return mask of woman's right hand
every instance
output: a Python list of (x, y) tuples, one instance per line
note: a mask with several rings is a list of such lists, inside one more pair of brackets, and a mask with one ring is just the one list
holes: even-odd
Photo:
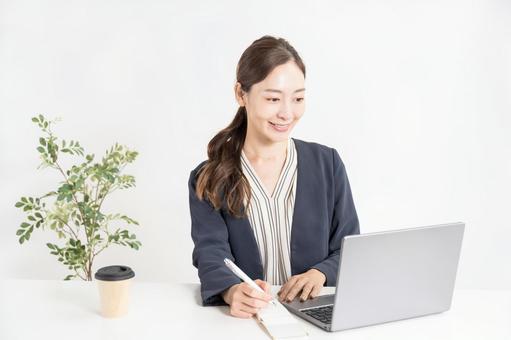
[(262, 288), (265, 293), (260, 292), (250, 286), (245, 282), (233, 285), (222, 294), (224, 300), (230, 307), (230, 314), (233, 316), (243, 318), (249, 318), (255, 315), (262, 308), (266, 307), (268, 303), (272, 300), (272, 296), (269, 294), (270, 286), (267, 282), (258, 279), (254, 281), (258, 286)]

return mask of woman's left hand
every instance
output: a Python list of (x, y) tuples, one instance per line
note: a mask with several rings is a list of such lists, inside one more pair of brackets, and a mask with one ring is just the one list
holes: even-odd
[(281, 288), (278, 294), (281, 301), (292, 301), (300, 293), (300, 300), (303, 301), (307, 300), (309, 297), (312, 298), (317, 297), (326, 280), (326, 276), (322, 272), (318, 270), (313, 268), (302, 274), (292, 276)]

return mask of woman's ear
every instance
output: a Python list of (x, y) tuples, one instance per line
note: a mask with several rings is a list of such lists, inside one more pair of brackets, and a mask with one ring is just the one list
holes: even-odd
[(236, 82), (234, 89), (236, 99), (240, 107), (241, 106), (245, 106), (246, 104), (245, 102), (246, 94), (241, 87), (241, 84), (238, 82)]

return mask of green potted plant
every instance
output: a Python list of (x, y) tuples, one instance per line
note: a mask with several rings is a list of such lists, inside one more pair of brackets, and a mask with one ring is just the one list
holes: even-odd
[[(128, 225), (140, 225), (137, 221), (125, 215), (106, 213), (102, 210), (105, 199), (114, 191), (135, 186), (135, 176), (123, 174), (124, 167), (135, 160), (138, 153), (116, 143), (105, 154), (101, 161), (94, 163), (94, 154), (84, 154), (84, 150), (78, 141), (59, 140), (52, 131), (52, 126), (57, 120), (49, 121), (41, 114), (31, 119), (37, 124), (44, 134), (39, 140), (38, 151), (42, 161), (38, 168), (51, 168), (59, 172), (63, 179), (56, 190), (39, 197), (23, 197), (14, 205), (26, 213), (27, 217), (16, 232), (20, 245), (29, 240), (34, 229), (48, 229), (54, 232), (58, 238), (58, 243), (47, 243), (50, 253), (58, 258), (59, 262), (68, 267), (71, 272), (65, 279), (79, 278), (91, 282), (93, 275), (93, 264), (96, 257), (111, 244), (127, 246), (138, 251), (141, 244), (133, 233), (124, 228)], [(61, 157), (65, 154), (81, 157), (81, 162), (66, 170), (62, 166)], [(112, 225), (121, 223), (121, 227), (113, 229)]]

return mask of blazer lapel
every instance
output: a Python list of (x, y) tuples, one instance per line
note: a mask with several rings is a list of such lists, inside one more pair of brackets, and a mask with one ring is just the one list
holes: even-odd
[(313, 164), (314, 160), (308, 149), (304, 148), (303, 141), (294, 139), (297, 152), (297, 179), (294, 208), (292, 224), (290, 250), (291, 270), (293, 275), (303, 272), (308, 256), (307, 252), (300, 251), (309, 248), (309, 241), (313, 235), (309, 235), (314, 229), (310, 227), (313, 226), (317, 217), (318, 211), (314, 208), (317, 195), (317, 189), (321, 186), (321, 182), (313, 171)]

